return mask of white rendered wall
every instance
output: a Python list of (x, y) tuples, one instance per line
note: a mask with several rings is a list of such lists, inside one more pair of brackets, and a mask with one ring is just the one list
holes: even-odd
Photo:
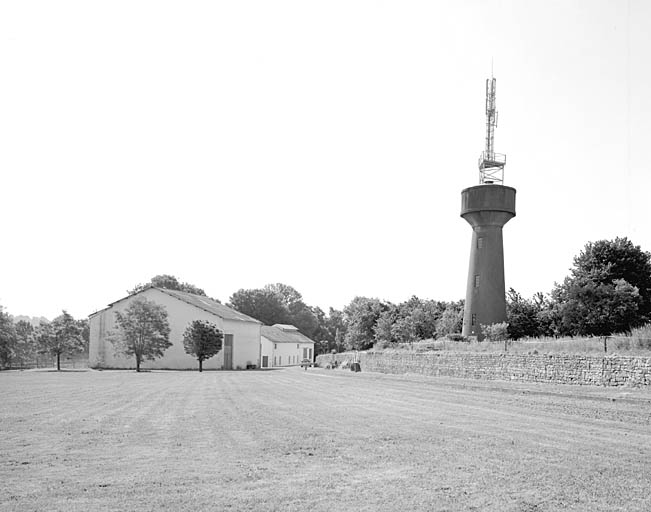
[[(127, 357), (116, 354), (113, 346), (106, 338), (108, 332), (116, 328), (115, 311), (122, 311), (127, 308), (131, 301), (138, 297), (144, 297), (164, 306), (167, 310), (170, 329), (170, 341), (173, 345), (165, 351), (163, 356), (153, 361), (142, 361), (141, 369), (198, 369), (198, 361), (192, 356), (185, 353), (182, 340), (184, 331), (192, 320), (205, 320), (213, 323), (226, 334), (233, 334), (233, 369), (246, 368), (247, 363), (259, 366), (260, 334), (260, 323), (226, 320), (181, 301), (156, 289), (151, 288), (117, 303), (111, 307), (95, 314), (90, 317), (89, 363), (91, 367), (112, 368), (135, 368), (135, 357)], [(223, 364), (223, 351), (220, 351), (217, 355), (203, 362), (203, 369), (221, 369)]]
[(310, 349), (312, 350), (312, 358), (314, 355), (314, 343), (290, 343), (286, 342), (278, 343), (274, 343), (261, 335), (261, 356), (267, 355), (269, 358), (269, 367), (277, 366), (286, 366), (299, 365), (303, 358), (303, 348), (308, 348), (308, 358)]

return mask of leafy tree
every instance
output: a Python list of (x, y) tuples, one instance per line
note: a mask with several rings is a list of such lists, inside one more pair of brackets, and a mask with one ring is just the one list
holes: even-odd
[(556, 285), (552, 292), (552, 314), (550, 315), (555, 331), (560, 334), (578, 335), (603, 335), (615, 332), (622, 332), (645, 323), (651, 318), (651, 254), (643, 251), (626, 238), (617, 238), (611, 241), (603, 240), (588, 243), (580, 254), (574, 258), (574, 265), (569, 276), (560, 285)]
[(84, 343), (84, 352), (88, 352), (89, 347), (90, 327), (88, 319), (84, 318), (85, 319), (78, 319), (77, 321), (80, 331), (82, 339)]
[(203, 361), (214, 356), (222, 349), (223, 333), (217, 326), (207, 321), (195, 320), (189, 324), (184, 333), (183, 338), (183, 343), (185, 352), (196, 357), (199, 363), (199, 371), (202, 372), (202, 365)]
[(305, 304), (300, 293), (291, 286), (279, 283), (265, 285), (262, 289), (240, 289), (229, 298), (229, 305), (239, 311), (259, 320), (268, 326), (277, 323), (291, 324), (298, 328), (300, 332), (313, 339), (327, 335), (324, 324), (324, 313), (318, 308), (313, 308)]
[(301, 309), (305, 306), (302, 296), (297, 290), (290, 286), (280, 283), (266, 285), (263, 289), (277, 296), (282, 304), (286, 307), (288, 311), (292, 314)]
[(289, 323), (289, 312), (279, 296), (272, 291), (263, 289), (241, 289), (232, 294), (229, 300), (229, 305), (235, 309), (260, 321), (267, 325), (272, 325), (276, 323)]
[(117, 352), (129, 356), (136, 356), (136, 371), (140, 372), (140, 365), (143, 360), (153, 360), (163, 356), (164, 351), (173, 344), (169, 341), (170, 328), (165, 307), (143, 297), (134, 298), (124, 312), (115, 312), (118, 328), (109, 337)]
[(326, 338), (329, 342), (328, 351), (332, 351), (334, 349), (337, 351), (343, 351), (344, 345), (345, 335), (347, 331), (347, 326), (343, 311), (338, 310), (331, 307), (329, 309), (328, 315), (325, 320), (325, 329), (327, 332)]
[(41, 353), (47, 353), (56, 356), (57, 366), (57, 371), (60, 371), (60, 358), (63, 353), (68, 353), (70, 354), (83, 351), (84, 345), (83, 339), (81, 335), (81, 330), (76, 320), (68, 313), (64, 310), (61, 315), (57, 317), (50, 323), (40, 325), (37, 329), (37, 342)]
[(445, 336), (451, 334), (461, 333), (463, 325), (464, 306), (465, 302), (464, 300), (459, 300), (461, 301), (447, 303), (443, 311), (436, 324), (436, 332), (439, 337)]
[(508, 334), (510, 339), (519, 339), (525, 337), (535, 337), (541, 334), (540, 324), (541, 320), (540, 315), (540, 302), (526, 299), (511, 287), (507, 293), (506, 307), (507, 305)]
[(393, 328), (398, 318), (398, 309), (395, 305), (390, 304), (385, 311), (382, 312), (376, 322), (374, 328), (374, 337), (377, 348), (383, 348), (397, 342), (396, 333)]
[(15, 355), (16, 345), (16, 331), (11, 316), (3, 311), (3, 307), (0, 305), (0, 365), (4, 367), (10, 365)]
[(600, 283), (585, 276), (567, 280), (559, 293), (559, 308), (561, 324), (561, 332), (572, 335), (606, 335), (616, 332), (624, 332), (639, 323), (639, 306), (641, 301), (638, 289), (623, 279), (617, 279), (610, 283)]
[(483, 324), (481, 326), (481, 331), (484, 335), (486, 340), (492, 342), (503, 341), (507, 340), (508, 336), (508, 322), (502, 322), (500, 323), (495, 323), (487, 325)]
[(423, 300), (413, 295), (409, 300), (397, 305), (389, 304), (376, 323), (375, 330), (375, 340), (382, 346), (392, 343), (410, 343), (420, 340), (433, 338), (436, 334), (437, 324), (445, 308), (445, 304), (431, 300)]
[(189, 283), (181, 282), (174, 276), (164, 274), (154, 276), (148, 283), (136, 285), (133, 289), (128, 291), (129, 294), (133, 294), (143, 290), (151, 286), (190, 293), (202, 296), (206, 296), (206, 293), (201, 289)]
[(35, 344), (35, 329), (32, 324), (24, 320), (20, 320), (15, 323), (16, 342), (15, 349), (15, 356), (22, 364), (33, 359), (34, 358), (36, 349)]
[(445, 303), (433, 300), (422, 300), (414, 296), (407, 302), (400, 305), (401, 310), (406, 306), (409, 308), (409, 315), (414, 326), (417, 339), (423, 340), (435, 337), (437, 332), (437, 324), (443, 313), (446, 307)]
[(412, 343), (418, 340), (417, 329), (413, 316), (399, 317), (390, 329), (394, 338), (399, 343)]
[(347, 326), (347, 331), (345, 337), (346, 349), (364, 350), (369, 348), (373, 345), (376, 323), (384, 311), (388, 309), (388, 305), (382, 302), (378, 299), (362, 297), (357, 296), (353, 299), (350, 304), (344, 308), (344, 315)]
[(572, 279), (587, 278), (595, 283), (606, 284), (612, 284), (614, 280), (622, 279), (639, 290), (640, 299), (637, 324), (641, 325), (651, 320), (651, 253), (643, 251), (640, 247), (635, 245), (626, 237), (622, 238), (617, 237), (614, 241), (602, 240), (586, 244), (583, 250), (574, 260), (574, 267), (571, 273)]
[(287, 322), (298, 328), (300, 332), (313, 339), (318, 337), (320, 329), (318, 316), (316, 310), (308, 305), (304, 302), (301, 294), (291, 286), (279, 283), (265, 285), (264, 290), (272, 293), (276, 295), (287, 311)]
[[(318, 340), (326, 342), (326, 344), (330, 342), (329, 335), (329, 331), (327, 327), (327, 317), (325, 312), (319, 307), (313, 307), (312, 310), (316, 319), (317, 323), (317, 327), (313, 333), (310, 337), (316, 341)], [(326, 351), (329, 352), (329, 349)]]

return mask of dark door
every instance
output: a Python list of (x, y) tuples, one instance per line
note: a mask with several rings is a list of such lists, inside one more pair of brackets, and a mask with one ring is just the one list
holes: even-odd
[(232, 370), (233, 348), (233, 334), (224, 334), (224, 353), (223, 370)]
[(262, 359), (262, 367), (266, 368), (267, 366), (268, 368), (268, 356), (263, 356)]

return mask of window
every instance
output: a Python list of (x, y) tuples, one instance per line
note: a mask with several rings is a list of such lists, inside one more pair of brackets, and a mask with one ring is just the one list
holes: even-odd
[(471, 317), (471, 325), (476, 325), (476, 314), (473, 313)]
[(480, 279), (480, 275), (475, 275), (474, 280), (474, 286), (475, 288), (479, 288)]
[(299, 349), (299, 344), (297, 344), (297, 349)]
[(277, 344), (274, 344), (274, 349), (277, 349)]
[(278, 356), (278, 365), (281, 366), (282, 366), (282, 356)]
[(482, 249), (484, 244), (483, 237), (479, 237), (478, 239), (477, 237), (477, 247), (478, 249)]

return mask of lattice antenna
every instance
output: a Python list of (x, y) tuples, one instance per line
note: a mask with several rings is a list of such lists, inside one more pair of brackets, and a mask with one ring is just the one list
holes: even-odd
[(503, 184), (503, 179), (504, 167), (506, 163), (506, 154), (495, 153), (494, 148), (494, 134), (497, 124), (498, 114), (496, 108), (496, 79), (492, 77), (486, 80), (486, 146), (479, 159), (479, 178), (480, 184)]

